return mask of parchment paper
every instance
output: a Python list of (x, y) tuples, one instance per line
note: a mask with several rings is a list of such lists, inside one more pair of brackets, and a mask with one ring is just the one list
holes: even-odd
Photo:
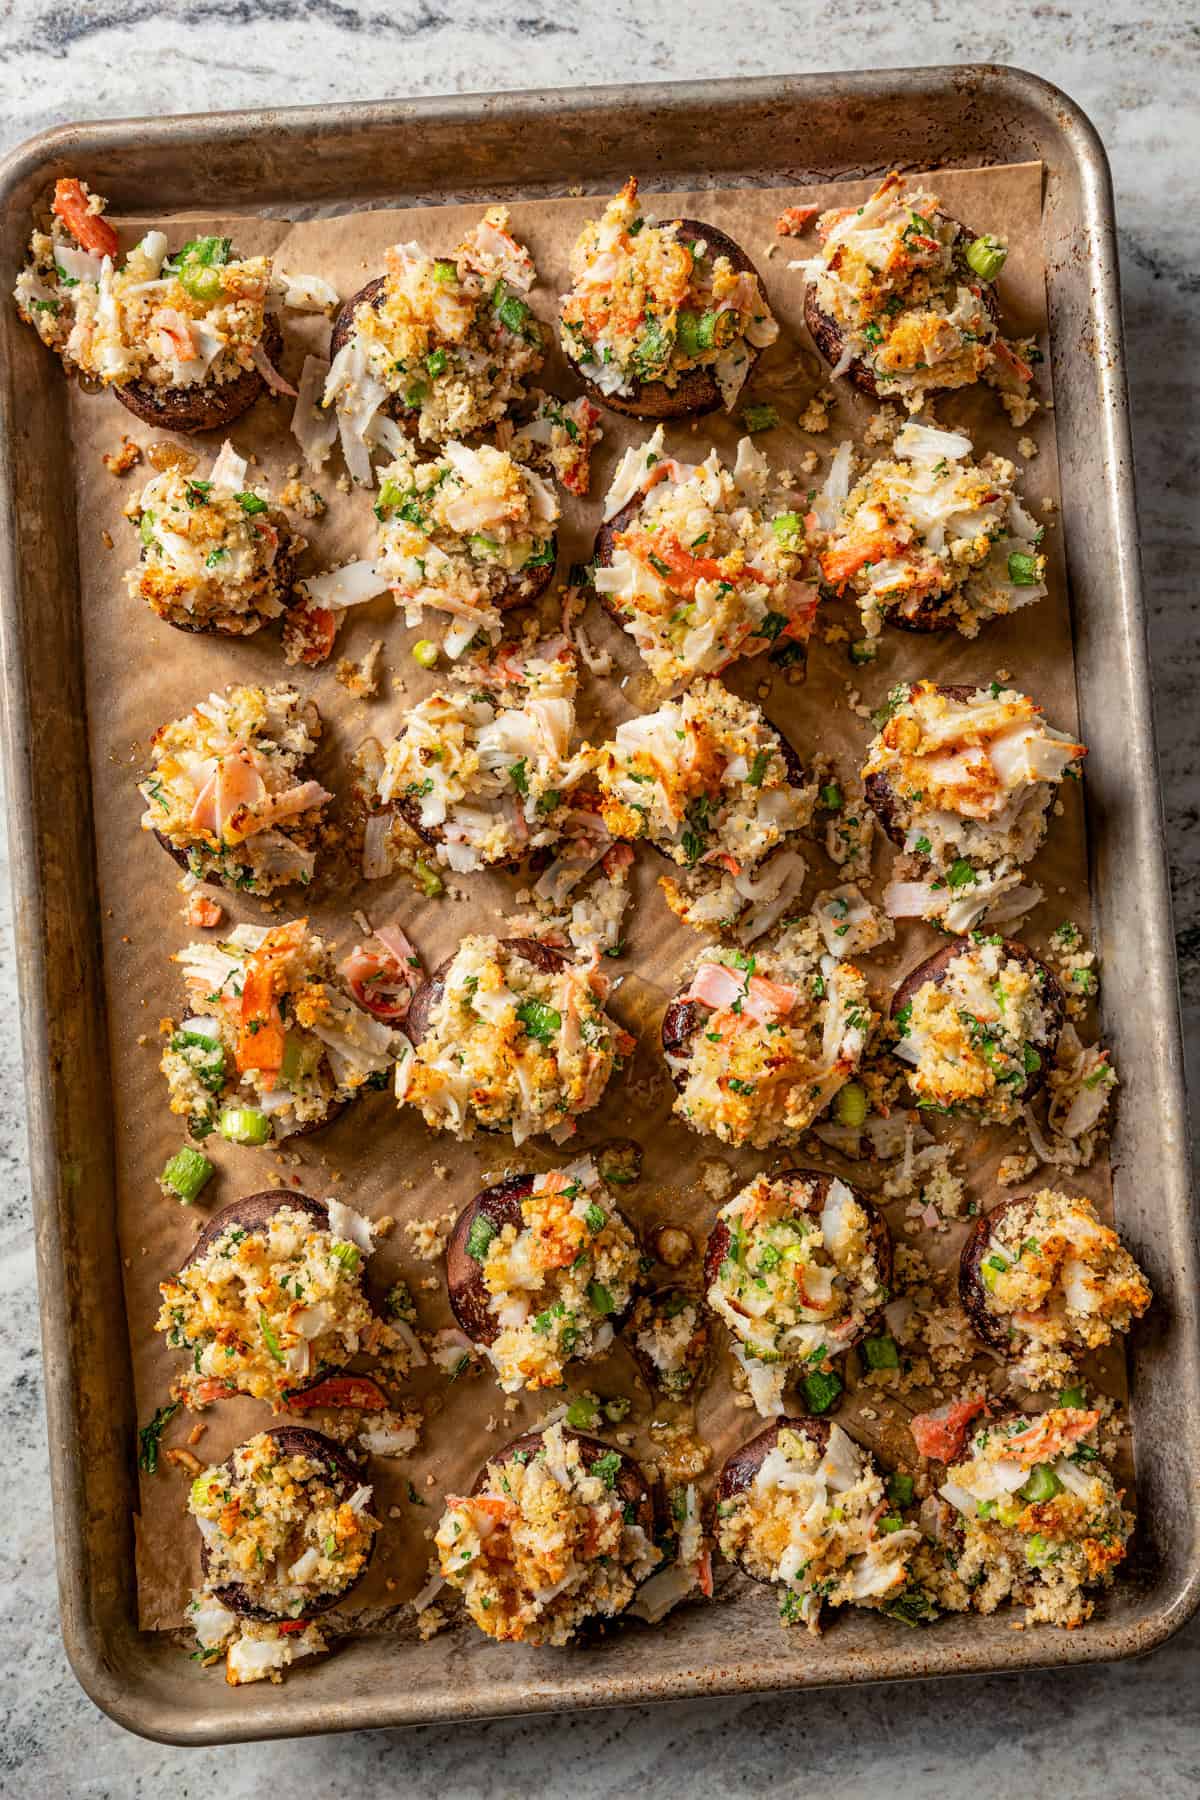
[[(135, 787), (152, 730), (227, 682), (292, 679), (318, 700), (327, 728), (317, 773), (342, 796), (351, 753), (364, 735), (391, 733), (436, 680), (412, 663), (410, 633), (386, 598), (352, 614), (322, 670), (285, 670), (275, 631), (239, 643), (176, 633), (126, 593), (123, 573), (136, 562), (137, 538), (121, 512), (151, 473), (145, 465), (118, 480), (99, 461), (126, 434), (145, 445), (160, 439), (107, 396), (72, 389), (88, 697), (116, 1114), (120, 1233), (138, 1421), (164, 1402), (178, 1363), (153, 1330), (160, 1280), (180, 1265), (205, 1217), (238, 1196), (284, 1183), (398, 1221), (372, 1260), (372, 1286), (382, 1293), (399, 1275), (409, 1279), (425, 1329), (452, 1324), (439, 1269), (416, 1260), (401, 1222), (455, 1211), (506, 1168), (549, 1166), (548, 1145), (514, 1155), (506, 1139), (459, 1146), (397, 1111), (390, 1094), (367, 1094), (326, 1131), (281, 1154), (207, 1143), (220, 1172), (192, 1210), (164, 1199), (154, 1179), (182, 1139), (158, 1069), (161, 1017), (178, 1014), (181, 990), (169, 955), (196, 934), (183, 923), (177, 868), (137, 823), (143, 806)], [(730, 686), (762, 703), (804, 756), (826, 755), (843, 783), (853, 783), (872, 725), (852, 710), (850, 694), (875, 707), (899, 678), (987, 682), (1002, 671), (1042, 701), (1054, 725), (1077, 727), (1060, 530), (1048, 520), (1049, 597), (967, 642), (952, 634), (926, 638), (885, 629), (877, 662), (860, 671), (822, 632), (836, 624), (860, 635), (851, 603), (823, 606), (804, 685), (793, 685), (763, 658), (730, 671)], [(702, 1179), (704, 1165), (719, 1160), (744, 1180), (759, 1166), (839, 1163), (814, 1141), (788, 1156), (731, 1155), (668, 1117), (672, 1096), (657, 1043), (661, 1010), (704, 939), (671, 917), (655, 884), (666, 866), (648, 849), (639, 853), (626, 954), (612, 1011), (640, 1037), (638, 1053), (579, 1132), (579, 1149), (614, 1135), (637, 1137), (646, 1150), (645, 1175), (621, 1200), (647, 1245), (661, 1222), (685, 1224), (700, 1252), (717, 1205)], [(806, 437), (795, 421), (828, 377), (801, 324), (803, 281), (787, 260), (812, 254), (815, 239), (776, 240), (773, 221), (784, 205), (858, 203), (870, 183), (664, 195), (646, 200), (660, 218), (682, 213), (724, 228), (752, 255), (783, 331), (739, 401), (772, 400), (784, 425), (756, 439), (775, 465), (796, 469), (807, 447), (822, 461), (799, 485), (817, 486), (842, 435), (860, 436), (876, 409), (839, 381), (828, 433)], [(424, 1370), (407, 1391), (429, 1396), (423, 1446), (406, 1460), (372, 1458), (370, 1473), (384, 1525), (370, 1574), (344, 1610), (377, 1619), (421, 1585), (443, 1494), (465, 1488), (489, 1453), (542, 1417), (557, 1396), (523, 1397), (510, 1409), (486, 1372), (456, 1382)], [(344, 297), (380, 269), (387, 244), (412, 238), (444, 254), (480, 214), (475, 205), (354, 214), (292, 226), (257, 220), (171, 219), (171, 246), (203, 230), (230, 233), (241, 253), (272, 252), (280, 269), (325, 275)], [(344, 951), (360, 936), (352, 914), (403, 922), (431, 968), (470, 929), (497, 928), (517, 907), (521, 877), (482, 874), (457, 883), (467, 897), (425, 901), (403, 878), (366, 885), (335, 866), (295, 908)], [(956, 217), (1008, 235), (1010, 254), (999, 286), (1009, 333), (1046, 332), (1040, 236), (1041, 164), (939, 174), (930, 183)], [(198, 1573), (197, 1537), (184, 1513), (188, 1476), (166, 1463), (142, 1481), (137, 1570), (142, 1626), (175, 1627)], [(990, 389), (938, 398), (937, 419), (1020, 461), (1016, 439), (1027, 432), (1039, 445), (1020, 481), (1033, 512), (1058, 491), (1052, 412), (1016, 432)], [(1048, 898), (1020, 930), (1037, 946), (1062, 917), (1089, 920), (1081, 803), (1070, 782), (1035, 872)], [(613, 676), (583, 678), (580, 726), (593, 740), (652, 698), (632, 643), (592, 604), (585, 623), (593, 642), (613, 650)], [(541, 275), (531, 303), (550, 322), (577, 229), (601, 202), (582, 198), (513, 206), (513, 229), (530, 247)], [(373, 494), (338, 492), (338, 451), (315, 484), (330, 506), (323, 520), (297, 523), (311, 542), (314, 569), (371, 551)], [(558, 570), (588, 558), (612, 469), (621, 450), (653, 429), (606, 412), (588, 501), (565, 497)], [(261, 401), (231, 434), (277, 494), (299, 459), (288, 400)], [(712, 1469), (762, 1422), (734, 1404), (727, 1348), (719, 1333), (713, 1373), (699, 1406), (699, 1430), (713, 1447)], [(620, 1344), (604, 1364), (573, 1367), (568, 1391), (631, 1392), (635, 1449), (646, 1451), (652, 1406)], [(866, 1419), (850, 1393), (839, 1417), (894, 1460), (913, 1456), (903, 1425), (917, 1399), (892, 1409), (872, 1390)], [(272, 1421), (267, 1409), (247, 1399), (209, 1408), (196, 1454), (208, 1463)], [(929, 927), (908, 924), (882, 953), (863, 960), (879, 1000), (939, 941)], [(735, 413), (667, 427), (668, 450), (699, 462), (713, 441), (730, 454), (742, 429)], [(990, 1179), (1007, 1134), (961, 1130), (971, 1198), (984, 1207), (997, 1196)], [(380, 635), (385, 642), (380, 698), (355, 701), (333, 676), (338, 656), (358, 657)], [(328, 320), (286, 313), (284, 371), (294, 381), (306, 351), (326, 351)], [(964, 1229), (914, 1239), (939, 1268), (956, 1258)], [(579, 390), (555, 348), (540, 384), (567, 397)], [(806, 898), (841, 878), (813, 844)], [(1100, 1165), (1071, 1180), (1108, 1208), (1108, 1170)], [(243, 895), (221, 896), (232, 920), (262, 921), (264, 909)], [(877, 897), (893, 854), (880, 835), (868, 890)], [(194, 1418), (179, 1414), (163, 1443), (184, 1445)], [(870, 1192), (881, 1179), (869, 1166), (841, 1167)], [(902, 1201), (886, 1208), (898, 1242), (907, 1234)], [(188, 441), (206, 459), (220, 447), (219, 433)], [(1037, 392), (1049, 400), (1049, 363), (1039, 370)], [(660, 1404), (656, 1418), (685, 1416)]]

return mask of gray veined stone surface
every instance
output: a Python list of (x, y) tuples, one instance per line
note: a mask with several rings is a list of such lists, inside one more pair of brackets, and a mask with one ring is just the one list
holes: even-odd
[[(1197, 781), (1197, 523), (1200, 507), (1196, 424), (1200, 322), (1200, 18), (1188, 0), (1111, 0), (1103, 7), (988, 1), (851, 0), (834, 14), (808, 0), (672, 0), (648, 9), (624, 0), (559, 10), (540, 0), (505, 8), (464, 0), (338, 0), (10, 0), (0, 11), (0, 149), (68, 119), (514, 87), (981, 60), (1016, 62), (1063, 86), (1090, 114), (1110, 151), (1116, 185), (1146, 580), (1189, 1057), (1194, 1072), (1200, 1047), (1200, 785)], [(809, 1794), (952, 1800), (969, 1792), (1179, 1800), (1200, 1790), (1200, 1731), (1195, 1720), (1200, 1628), (1195, 1624), (1148, 1661), (1112, 1668), (603, 1713), (582, 1717), (186, 1752), (138, 1741), (98, 1714), (71, 1677), (59, 1642), (50, 1531), (8, 878), (0, 886), (0, 1410), (6, 1422), (0, 1574), (0, 1795), (255, 1799), (268, 1791), (325, 1797), (571, 1795), (578, 1800), (638, 1790), (648, 1795)]]

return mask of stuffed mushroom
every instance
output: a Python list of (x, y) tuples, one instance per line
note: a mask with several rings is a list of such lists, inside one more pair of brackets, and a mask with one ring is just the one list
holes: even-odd
[(560, 302), (560, 343), (591, 397), (618, 412), (639, 418), (675, 418), (733, 407), (762, 349), (774, 342), (780, 331), (769, 309), (754, 265), (737, 244), (716, 228), (684, 217), (658, 223), (638, 205), (638, 179), (631, 177), (598, 219), (587, 222), (571, 253), (572, 287)]
[(169, 1031), (160, 1066), (167, 1080), (172, 1113), (186, 1117), (191, 1135), (202, 1139), (215, 1130), (233, 1143), (264, 1146), (323, 1127), (366, 1087), (383, 1087), (405, 1038), (383, 1021), (357, 1006), (339, 979), (330, 946), (301, 919), (270, 928), (239, 925), (220, 943), (192, 943), (176, 956), (184, 978), (187, 1014), (178, 1026), (168, 1021)]
[(752, 956), (737, 950), (714, 947), (703, 951), (689, 983), (667, 1008), (662, 1025), (663, 1049), (678, 1095), (673, 1109), (694, 1129), (736, 1147), (795, 1143), (855, 1073), (875, 1021), (864, 977), (855, 966), (825, 953), (812, 922), (788, 926), (770, 948)]
[(271, 278), (270, 258), (237, 259), (228, 238), (191, 239), (170, 255), (166, 233), (151, 229), (121, 258), (120, 237), (104, 215), (107, 202), (74, 177), (57, 181), (50, 232), (33, 231), (28, 261), (16, 281), (15, 298), (20, 315), (71, 371), (113, 390), (122, 404), (150, 426), (177, 432), (226, 429), (269, 388), (289, 391), (273, 367), (283, 350), (278, 321), (265, 310)]
[(780, 1621), (786, 1626), (802, 1624), (819, 1634), (823, 1606), (857, 1605), (884, 1611), (901, 1598), (911, 1579), (910, 1563), (922, 1537), (889, 1509), (883, 1481), (870, 1453), (860, 1447), (837, 1425), (806, 1418), (784, 1418), (768, 1427), (728, 1457), (717, 1486), (717, 1541), (722, 1553), (756, 1581), (778, 1586)]
[(526, 382), (542, 368), (548, 335), (524, 299), (538, 278), (527, 249), (508, 231), (508, 209), (495, 205), (448, 256), (432, 256), (416, 243), (397, 244), (386, 252), (386, 270), (346, 301), (335, 318), (323, 404), (336, 405), (347, 466), (356, 481), (371, 485), (371, 448), (376, 440), (378, 415), (382, 412), (427, 443), (441, 444), (492, 428), (526, 398)]
[(591, 1156), (566, 1169), (553, 1169), (538, 1175), (514, 1175), (480, 1193), (461, 1213), (446, 1245), (446, 1274), (450, 1302), (459, 1326), (493, 1364), (499, 1386), (507, 1393), (562, 1386), (569, 1361), (593, 1361), (608, 1353), (623, 1315), (628, 1311), (639, 1272), (640, 1254), (636, 1237), (618, 1210), (612, 1206)]
[(419, 462), (403, 448), (384, 472), (375, 512), (380, 521), (375, 569), (411, 626), (421, 624), (427, 610), (449, 616), (450, 624), (444, 646), (448, 655), (456, 658), (477, 636), (493, 642), (499, 639), (502, 612), (538, 598), (554, 577), (559, 506), (553, 490), (530, 468), (522, 466), (508, 453), (486, 445), (476, 449), (452, 440), (436, 461)]
[(938, 1495), (943, 1503), (937, 1526), (946, 1561), (938, 1597), (948, 1607), (991, 1613), (1005, 1599), (1025, 1607), (1025, 1624), (1051, 1623), (1071, 1630), (1086, 1622), (1095, 1608), (1089, 1590), (1109, 1585), (1125, 1553), (1134, 1520), (1092, 1440), (1101, 1415), (1094, 1409), (1057, 1407), (1035, 1417), (1016, 1415), (985, 1423), (972, 1437), (964, 1457), (949, 1467)]
[(194, 479), (176, 464), (155, 476), (146, 486), (133, 513), (142, 546), (140, 562), (126, 576), (130, 594), (145, 601), (163, 621), (188, 632), (244, 637), (283, 617), (293, 604), (294, 563), (303, 542), (294, 538), (287, 518), (273, 508), (263, 487), (247, 487), (248, 462), (226, 441), (205, 480)]
[(833, 1361), (869, 1335), (889, 1297), (892, 1275), (892, 1245), (885, 1219), (873, 1204), (845, 1181), (815, 1171), (789, 1169), (773, 1178), (761, 1173), (721, 1208), (709, 1238), (703, 1267), (707, 1303), (730, 1330), (734, 1356), (745, 1373), (758, 1412), (765, 1418), (784, 1412), (784, 1390), (789, 1381), (830, 1370)]
[(931, 871), (926, 879), (893, 881), (884, 895), (889, 915), (925, 917), (958, 934), (971, 930), (985, 913), (996, 920), (1003, 918), (1021, 881), (1020, 868), (1032, 858), (1044, 838), (1058, 787), (1086, 754), (1085, 746), (1046, 723), (1041, 708), (1026, 695), (996, 682), (975, 688), (924, 681), (894, 687), (876, 720), (881, 727), (869, 745), (862, 773), (867, 801), (890, 840)]
[(1028, 388), (1032, 373), (1027, 362), (1000, 336), (994, 284), (1008, 255), (1003, 241), (989, 234), (975, 236), (944, 210), (937, 196), (892, 171), (863, 206), (826, 210), (818, 220), (821, 253), (806, 263), (805, 320), (819, 350), (832, 365), (834, 377), (845, 374), (873, 400), (901, 399), (911, 413), (921, 411), (930, 394), (970, 385), (981, 379), (1019, 394)]
[(625, 1612), (640, 1585), (663, 1561), (654, 1539), (654, 1511), (645, 1475), (628, 1454), (556, 1424), (515, 1440), (488, 1462), (469, 1497), (450, 1496), (435, 1536), (442, 1579), (461, 1594), (471, 1619), (491, 1638), (535, 1645), (563, 1646), (581, 1631)]
[(1012, 1124), (1020, 1118), (1022, 1106), (1041, 1087), (1052, 1064), (1065, 1017), (1065, 996), (1054, 973), (1022, 943), (981, 932), (971, 941), (945, 946), (911, 972), (896, 990), (891, 1007), (896, 1056), (907, 1065), (908, 1084), (919, 1106), (978, 1118), (990, 1124)]
[(372, 1225), (358, 1213), (336, 1200), (318, 1201), (284, 1188), (249, 1196), (226, 1207), (208, 1221), (178, 1275), (160, 1285), (162, 1303), (156, 1325), (169, 1347), (186, 1352), (190, 1362), (173, 1389), (188, 1405), (201, 1406), (230, 1394), (246, 1394), (281, 1408), (296, 1390), (342, 1369), (358, 1354), (411, 1348), (402, 1335), (374, 1314), (363, 1289), (364, 1260), (372, 1249)]
[(680, 686), (699, 675), (719, 673), (737, 659), (774, 648), (775, 656), (802, 657), (819, 598), (802, 515), (793, 507), (794, 495), (774, 484), (769, 464), (747, 436), (740, 441), (733, 469), (726, 468), (715, 448), (701, 465), (691, 465), (665, 455), (661, 426), (646, 444), (626, 451), (614, 475), (595, 547), (593, 583), (605, 607), (633, 639), (654, 680), (665, 689)]
[(648, 842), (681, 868), (718, 867), (736, 875), (753, 868), (776, 847), (811, 823), (817, 791), (792, 747), (753, 704), (729, 692), (719, 681), (701, 678), (675, 700), (667, 700), (654, 712), (626, 720), (597, 755), (602, 822), (614, 838)]
[(396, 1062), (396, 1098), (417, 1108), (428, 1125), (467, 1141), (480, 1130), (510, 1132), (515, 1145), (540, 1132), (561, 1143), (576, 1132), (579, 1117), (598, 1104), (620, 1059), (632, 1051), (635, 1040), (613, 1023), (604, 1010), (610, 982), (598, 969), (538, 940), (472, 934), (415, 994), (405, 1026), (411, 1045)]
[(205, 1469), (192, 1483), (187, 1507), (202, 1535), (201, 1561), (203, 1584), (188, 1610), (204, 1656), (227, 1650), (227, 1679), (234, 1685), (276, 1674), (298, 1657), (324, 1650), (324, 1639), (309, 1621), (336, 1605), (365, 1575), (380, 1522), (370, 1511), (372, 1491), (340, 1445), (317, 1430), (287, 1426), (263, 1432), (238, 1447), (225, 1462)]
[(873, 461), (856, 481), (851, 470), (852, 447), (845, 443), (835, 456), (827, 482), (813, 509), (824, 536), (819, 561), (822, 578), (835, 593), (851, 596), (859, 608), (866, 637), (877, 638), (885, 622), (917, 633), (953, 629), (972, 639), (987, 621), (1013, 613), (1046, 596), (1046, 558), (1039, 547), (1044, 533), (1014, 492), (1014, 463), (989, 451), (977, 462), (968, 436), (909, 422), (894, 439), (891, 458)]
[(690, 1399), (699, 1389), (708, 1364), (710, 1331), (700, 1294), (683, 1287), (671, 1286), (637, 1298), (623, 1332), (625, 1342), (652, 1392), (675, 1401)]
[(402, 732), (385, 744), (369, 739), (357, 751), (357, 792), (366, 812), (363, 872), (369, 878), (391, 873), (402, 845), (416, 837), (432, 847), (438, 862), (459, 874), (519, 863), (532, 853), (559, 845), (572, 829), (572, 793), (592, 766), (587, 748), (571, 750), (578, 679), (575, 656), (564, 642), (523, 651), (506, 645), (497, 657), (463, 671), (462, 686), (439, 690), (406, 711)]
[(304, 700), (296, 688), (279, 683), (273, 687), (232, 686), (198, 703), (189, 713), (160, 727), (151, 739), (152, 767), (139, 789), (146, 806), (140, 823), (192, 877), (265, 897), (282, 885), (311, 882), (323, 810), (333, 795), (307, 774), (307, 764), (318, 745), (323, 725), (315, 702)]
[(992, 1348), (1019, 1360), (1022, 1377), (1030, 1387), (1049, 1388), (1070, 1380), (1079, 1355), (1108, 1345), (1146, 1311), (1153, 1297), (1149, 1282), (1114, 1230), (1101, 1221), (1089, 1199), (1046, 1188), (1025, 1196), (1011, 1197), (977, 1219), (963, 1247), (959, 1269), (959, 1293), (962, 1304), (979, 1336)]

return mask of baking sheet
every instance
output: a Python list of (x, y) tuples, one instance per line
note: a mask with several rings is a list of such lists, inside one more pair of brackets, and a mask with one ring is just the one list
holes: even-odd
[[(371, 1264), (381, 1291), (400, 1275), (410, 1281), (424, 1328), (452, 1323), (436, 1267), (415, 1261), (402, 1223), (454, 1211), (508, 1166), (547, 1166), (552, 1156), (484, 1139), (462, 1148), (396, 1111), (389, 1095), (368, 1095), (328, 1130), (280, 1155), (220, 1146), (220, 1175), (191, 1212), (163, 1199), (153, 1180), (180, 1139), (158, 1068), (160, 1018), (177, 1012), (180, 994), (168, 955), (188, 940), (174, 866), (138, 827), (137, 777), (151, 730), (228, 681), (292, 678), (319, 702), (327, 728), (318, 773), (344, 794), (351, 751), (364, 735), (395, 731), (407, 707), (436, 684), (407, 655), (414, 638), (385, 599), (352, 614), (325, 669), (285, 671), (274, 632), (241, 644), (175, 634), (124, 591), (137, 540), (121, 513), (149, 473), (144, 466), (118, 481), (99, 462), (126, 434), (147, 445), (158, 438), (105, 397), (71, 392), (91, 747), (116, 1099), (119, 1217), (138, 1416), (143, 1422), (164, 1399), (177, 1363), (153, 1332), (158, 1281), (183, 1260), (204, 1217), (233, 1197), (285, 1182), (397, 1220)], [(1075, 689), (1060, 532), (1047, 533), (1050, 595), (1031, 610), (987, 627), (975, 642), (884, 633), (877, 662), (859, 671), (824, 631), (857, 627), (849, 603), (823, 606), (804, 685), (792, 685), (764, 660), (732, 669), (729, 686), (760, 702), (803, 754), (829, 757), (843, 783), (852, 779), (872, 727), (852, 707), (876, 705), (899, 678), (988, 681), (1002, 672), (1037, 696), (1057, 726), (1075, 728)], [(660, 1010), (703, 940), (671, 917), (655, 886), (664, 865), (643, 850), (614, 1014), (641, 1038), (637, 1055), (579, 1131), (580, 1149), (611, 1135), (635, 1136), (647, 1150), (644, 1178), (621, 1201), (647, 1241), (660, 1222), (686, 1224), (699, 1250), (717, 1205), (702, 1176), (717, 1161), (744, 1180), (757, 1166), (837, 1161), (824, 1154), (736, 1155), (668, 1120), (671, 1095), (656, 1043)], [(772, 400), (784, 425), (757, 440), (775, 464), (796, 469), (807, 449), (821, 462), (799, 485), (817, 486), (840, 437), (861, 434), (877, 409), (839, 382), (828, 433), (804, 435), (794, 422), (827, 378), (801, 326), (802, 278), (786, 261), (812, 252), (813, 240), (775, 240), (772, 222), (785, 204), (858, 202), (873, 184), (654, 195), (646, 204), (662, 218), (681, 212), (728, 230), (757, 262), (782, 332), (739, 401)], [(546, 1396), (522, 1397), (510, 1411), (487, 1374), (450, 1383), (426, 1373), (409, 1391), (431, 1395), (422, 1449), (408, 1460), (371, 1459), (384, 1525), (370, 1575), (343, 1609), (377, 1618), (422, 1583), (441, 1496), (469, 1482), (485, 1456), (547, 1411)], [(357, 214), (291, 226), (251, 219), (173, 221), (173, 238), (216, 229), (234, 236), (240, 252), (272, 251), (281, 269), (322, 273), (345, 295), (377, 271), (390, 241), (415, 238), (438, 251), (452, 246), (480, 209), (459, 206)], [(488, 874), (460, 884), (465, 897), (426, 902), (405, 882), (318, 881), (306, 914), (345, 950), (358, 936), (352, 914), (402, 922), (432, 967), (468, 929), (493, 928), (519, 908), (520, 878)], [(956, 217), (1007, 233), (1011, 251), (1000, 285), (1008, 331), (1045, 333), (1040, 221), (1041, 164), (939, 173), (930, 183)], [(137, 1583), (142, 1626), (176, 1626), (199, 1566), (184, 1509), (187, 1480), (167, 1465), (142, 1481)], [(1035, 512), (1058, 491), (1052, 412), (1014, 431), (991, 391), (938, 398), (936, 417), (1026, 466), (1019, 484)], [(1079, 788), (1067, 783), (1062, 813), (1034, 870), (1048, 898), (1021, 930), (1037, 946), (1060, 917), (1089, 921)], [(586, 630), (615, 656), (611, 679), (583, 678), (580, 726), (594, 741), (651, 698), (632, 644), (592, 604)], [(572, 240), (596, 199), (515, 204), (511, 227), (531, 248), (541, 279), (530, 301), (550, 321)], [(320, 522), (301, 522), (318, 568), (370, 549), (372, 495), (337, 491), (337, 456), (314, 483), (330, 505)], [(606, 413), (588, 502), (565, 497), (559, 569), (588, 557), (610, 471), (623, 448), (653, 428)], [(259, 404), (230, 434), (277, 493), (299, 458), (286, 401)], [(723, 1344), (698, 1417), (716, 1464), (761, 1422), (735, 1404)], [(197, 1455), (209, 1462), (270, 1421), (265, 1408), (241, 1400), (208, 1410)], [(926, 926), (910, 925), (865, 965), (878, 998), (940, 941)], [(851, 1394), (840, 1416), (856, 1434), (896, 1458), (912, 1448), (871, 1390), (867, 1412)], [(712, 441), (730, 454), (741, 429), (734, 414), (667, 427), (668, 448), (699, 461)], [(332, 673), (339, 656), (360, 656), (375, 636), (385, 640), (380, 698), (353, 701)], [(640, 1394), (632, 1427), (652, 1416), (621, 1347), (605, 1365), (572, 1368), (569, 1388)], [(990, 1204), (990, 1176), (1007, 1134), (963, 1133), (970, 1198)], [(284, 372), (295, 379), (306, 349), (324, 351), (328, 321), (287, 314)], [(962, 1229), (913, 1239), (939, 1267), (955, 1258)], [(840, 878), (813, 844), (806, 899)], [(556, 350), (539, 380), (558, 394), (578, 391)], [(1108, 1170), (1102, 1165), (1072, 1180), (1108, 1209)], [(240, 896), (223, 897), (233, 919), (262, 920), (264, 909)], [(883, 886), (892, 852), (879, 837), (870, 892)], [(912, 1236), (903, 1201), (884, 1207), (898, 1240)], [(193, 1420), (181, 1414), (163, 1441), (182, 1444)], [(860, 1165), (852, 1173), (869, 1192), (879, 1179)], [(220, 446), (216, 437), (189, 440), (203, 456)], [(1028, 461), (1015, 447), (1028, 434), (1039, 448)], [(635, 1428), (635, 1448), (645, 1455), (653, 1440)], [(1049, 398), (1047, 364), (1036, 391)]]

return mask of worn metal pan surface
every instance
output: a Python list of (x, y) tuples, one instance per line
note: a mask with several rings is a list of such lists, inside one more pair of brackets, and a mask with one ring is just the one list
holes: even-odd
[(841, 1621), (816, 1656), (800, 1654), (752, 1599), (621, 1635), (600, 1654), (528, 1653), (480, 1643), (466, 1660), (452, 1635), (420, 1647), (365, 1635), (310, 1675), (242, 1690), (204, 1679), (165, 1636), (138, 1633), (132, 1557), (133, 1443), (117, 1246), (106, 1037), (80, 644), (75, 529), (63, 512), (69, 445), (65, 383), (10, 306), (0, 307), (0, 584), (10, 822), (63, 1637), (76, 1674), (94, 1701), (127, 1727), (160, 1740), (201, 1743), (674, 1698), (1101, 1660), (1148, 1651), (1181, 1625), (1200, 1599), (1200, 1340), (1180, 1034), (1138, 555), (1111, 186), (1104, 152), (1089, 121), (1067, 97), (1033, 75), (999, 66), (968, 66), (394, 102), (65, 126), (26, 143), (0, 168), (0, 268), (20, 266), (31, 208), (58, 175), (83, 169), (119, 212), (184, 209), (217, 190), (230, 208), (281, 213), (610, 188), (637, 166), (649, 186), (770, 185), (1039, 158), (1046, 168), (1044, 231), (1066, 542), (1083, 735), (1092, 748), (1087, 796), (1096, 928), (1105, 968), (1103, 1029), (1123, 1076), (1113, 1156), (1117, 1216), (1151, 1273), (1159, 1303), (1134, 1345), (1131, 1373), (1140, 1512), (1139, 1561), (1096, 1621), (1082, 1633), (1014, 1632), (1006, 1617), (947, 1619), (932, 1633), (884, 1631), (871, 1616)]

